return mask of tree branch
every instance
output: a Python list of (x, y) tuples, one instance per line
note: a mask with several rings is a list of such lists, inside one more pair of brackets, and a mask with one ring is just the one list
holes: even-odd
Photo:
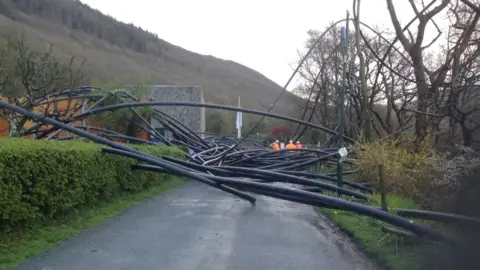
[(395, 8), (392, 2), (392, 0), (386, 0), (387, 4), (387, 6), (391, 19), (393, 25), (396, 33), (399, 40), (407, 51), (411, 49), (412, 45), (408, 40), (403, 32), (403, 31), (396, 13)]

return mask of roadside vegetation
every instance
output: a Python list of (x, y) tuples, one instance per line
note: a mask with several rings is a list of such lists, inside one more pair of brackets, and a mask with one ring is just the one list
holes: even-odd
[[(368, 28), (360, 25), (360, 0), (354, 0), (353, 24), (349, 50), (340, 47), (339, 26), (329, 27), (322, 39), (316, 43), (322, 32), (315, 30), (309, 31), (305, 47), (314, 51), (300, 70), (300, 84), (294, 92), (303, 98), (302, 103), (292, 97), (279, 108), (280, 114), (289, 112), (287, 105), (298, 105), (296, 112), (303, 112), (302, 119), (334, 130), (339, 127), (339, 113), (345, 113), (345, 134), (360, 142), (352, 147), (356, 173), (347, 178), (370, 185), (377, 191), (384, 189), (387, 195), (387, 207), (428, 209), (480, 217), (480, 158), (480, 86), (480, 8), (469, 0), (432, 2), (433, 7), (425, 8), (420, 1), (410, 1), (414, 24), (407, 31), (401, 30), (406, 22), (399, 22), (393, 0), (385, 0), (394, 29)], [(4, 96), (27, 95), (27, 101), (20, 105), (31, 110), (31, 101), (42, 95), (91, 81), (79, 71), (85, 69), (103, 79), (111, 80), (116, 75), (130, 79), (131, 74), (141, 74), (160, 83), (176, 83), (201, 84), (206, 91), (206, 99), (233, 106), (240, 92), (246, 107), (263, 108), (278, 93), (279, 87), (259, 74), (230, 62), (192, 54), (169, 44), (134, 26), (122, 24), (80, 3), (51, 0), (48, 8), (38, 9), (38, 0), (0, 1), (0, 22), (14, 22), (25, 30), (24, 36), (34, 41), (32, 46), (23, 39), (13, 39), (8, 35), (0, 35), (0, 41), (4, 48), (0, 65), (0, 93)], [(80, 142), (48, 142), (9, 138), (0, 142), (0, 269), (7, 269), (53, 245), (107, 219), (132, 203), (174, 185), (179, 180), (164, 174), (130, 171), (133, 160), (103, 155), (95, 144)], [(322, 209), (336, 224), (352, 235), (365, 250), (390, 269), (472, 269), (473, 261), (478, 261), (479, 235), (459, 225), (443, 225), (417, 220), (456, 237), (462, 244), (462, 248), (446, 249), (441, 245), (424, 242), (373, 219), (346, 212)], [(235, 133), (234, 113), (207, 111), (207, 132), (229, 134)], [(285, 128), (284, 123), (266, 121), (254, 131), (267, 141), (282, 136), (282, 140), (294, 136), (292, 132), (273, 132)], [(310, 129), (301, 127), (294, 132), (304, 134), (302, 140), (328, 147), (335, 143), (334, 138), (317, 134)], [(426, 38), (427, 25), (434, 26), (440, 17), (444, 17), (448, 29), (431, 41)], [(170, 148), (141, 148), (150, 154), (179, 156), (179, 152)], [(21, 137), (30, 132), (23, 119), (14, 119), (16, 127), (12, 136)], [(345, 112), (338, 112), (339, 91), (346, 85)], [(105, 115), (106, 119), (118, 121), (131, 115), (120, 113)], [(251, 128), (258, 118), (245, 116), (244, 129)], [(46, 51), (42, 39), (56, 40), (56, 52), (49, 45)], [(345, 50), (349, 52), (349, 62), (343, 67)], [(86, 62), (71, 56), (78, 54), (87, 57)], [(12, 119), (19, 116), (5, 113), (1, 116)], [(38, 31), (36, 24), (51, 30)], [(399, 40), (395, 46), (390, 45), (392, 40)], [(441, 42), (447, 46), (433, 46)]]
[[(302, 119), (320, 124), (333, 130), (339, 130), (341, 114), (345, 116), (344, 134), (360, 143), (349, 147), (355, 162), (352, 168), (358, 172), (344, 178), (371, 185), (377, 193), (384, 188), (388, 196), (388, 207), (414, 208), (460, 214), (475, 217), (480, 217), (480, 161), (479, 157), (480, 143), (480, 48), (478, 41), (480, 34), (480, 9), (477, 1), (466, 0), (454, 1), (408, 1), (411, 8), (408, 16), (399, 19), (400, 4), (392, 0), (384, 0), (385, 11), (391, 19), (389, 27), (367, 26), (360, 6), (367, 1), (352, 0), (348, 48), (344, 48), (340, 33), (346, 22), (310, 30), (305, 45), (306, 50), (312, 48), (313, 52), (300, 69), (300, 84), (295, 91), (306, 100), (299, 104), (299, 111), (303, 111)], [(480, 233), (456, 224), (442, 225), (420, 221), (455, 237), (461, 244), (461, 248), (445, 249), (441, 245), (423, 242), (397, 231), (383, 230), (384, 224), (352, 213), (324, 210), (333, 221), (355, 238), (364, 249), (391, 269), (479, 269), (478, 251), (480, 240)], [(337, 147), (340, 143), (334, 138), (320, 138), (320, 146)], [(339, 96), (345, 90), (345, 111), (339, 111)], [(442, 30), (435, 25), (441, 21), (444, 26)], [(382, 169), (384, 185), (379, 184)], [(325, 172), (335, 172), (333, 166)]]
[[(0, 109), (0, 119), (4, 125), (0, 129), (0, 136), (9, 138), (0, 138), (0, 270), (13, 268), (29, 257), (37, 255), (82, 232), (98, 225), (139, 202), (183, 183), (183, 179), (167, 174), (131, 170), (134, 160), (101, 153), (100, 145), (79, 140), (53, 141), (35, 140), (28, 137), (42, 129), (41, 125), (33, 124), (25, 117)], [(50, 45), (46, 51), (36, 50), (26, 35), (15, 32), (10, 35), (0, 36), (1, 53), (0, 66), (0, 96), (27, 110), (35, 110), (46, 117), (67, 118), (76, 110), (74, 102), (68, 104), (62, 112), (50, 109), (59, 104), (51, 102), (39, 109), (33, 105), (43, 97), (57, 94), (63, 90), (86, 84), (92, 80), (85, 72), (84, 62), (75, 57), (70, 58), (69, 64), (65, 65), (55, 54), (54, 46)], [(94, 120), (100, 123), (105, 123), (109, 129), (128, 135), (134, 135), (140, 130), (125, 120), (136, 118), (129, 110), (125, 109), (98, 115)], [(103, 88), (94, 94), (106, 96), (106, 101), (111, 104), (122, 102), (108, 91), (124, 88), (125, 83), (121, 78), (108, 83), (95, 80), (95, 85)], [(183, 152), (176, 148), (130, 145), (154, 156), (168, 156), (183, 158)], [(129, 89), (130, 93), (137, 98), (145, 95), (147, 81), (143, 80)], [(151, 108), (140, 108), (138, 113), (147, 119), (151, 114)]]
[[(412, 269), (410, 270), (424, 269), (425, 259), (425, 252), (411, 244), (406, 244), (402, 237), (382, 231), (382, 229), (385, 225), (375, 219), (344, 211), (327, 209), (320, 209), (321, 213), (325, 214), (329, 218), (347, 234), (352, 237), (357, 244), (369, 255), (378, 261), (381, 265), (393, 270)], [(415, 203), (410, 200), (395, 196), (389, 196), (388, 199), (389, 206), (401, 208), (416, 208)]]
[[(428, 141), (424, 141), (419, 149), (408, 137), (400, 137), (396, 139), (380, 140), (369, 143), (358, 143), (353, 148), (355, 159), (355, 165), (348, 168), (358, 171), (347, 178), (372, 186), (378, 193), (382, 188), (380, 178), (383, 177), (384, 189), (387, 196), (387, 209), (399, 208), (432, 210), (462, 214), (479, 218), (478, 203), (480, 169), (478, 155), (469, 149), (455, 156), (461, 156), (464, 163), (460, 164), (445, 154), (434, 151)], [(407, 269), (450, 269), (461, 266), (465, 269), (472, 269), (474, 256), (472, 248), (473, 242), (479, 240), (478, 232), (460, 224), (446, 224), (416, 219), (413, 221), (430, 226), (448, 235), (456, 237), (463, 246), (454, 249), (442, 244), (435, 244), (422, 240), (411, 234), (374, 219), (346, 211), (319, 208), (320, 212), (324, 214), (345, 232), (368, 254), (377, 260), (380, 264), (388, 269), (396, 270)], [(381, 207), (381, 197), (379, 193), (374, 195), (375, 201), (369, 202), (373, 206)], [(380, 171), (383, 166), (383, 175)]]
[[(84, 230), (98, 225), (144, 199), (152, 197), (183, 182), (180, 178), (167, 174), (131, 170), (131, 166), (135, 164), (134, 160), (102, 153), (97, 144), (80, 141), (48, 141), (17, 138), (0, 139), (0, 220), (0, 269), (11, 269), (27, 258), (38, 254), (76, 235)], [(179, 149), (156, 146), (132, 146), (147, 153), (157, 156), (163, 155), (183, 158), (183, 154)]]

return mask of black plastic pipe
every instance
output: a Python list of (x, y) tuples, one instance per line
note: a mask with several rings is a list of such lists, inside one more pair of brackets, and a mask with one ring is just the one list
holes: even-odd
[[(305, 125), (309, 126), (309, 127), (323, 131), (333, 135), (339, 136), (339, 133), (333, 130), (317, 125), (308, 122), (285, 116), (271, 113), (268, 113), (256, 110), (230, 106), (213, 104), (192, 102), (164, 101), (154, 101), (152, 102), (142, 102), (126, 103), (110, 105), (103, 107), (94, 109), (84, 113), (78, 115), (73, 118), (76, 119), (81, 119), (88, 116), (97, 114), (105, 111), (109, 111), (129, 107), (157, 106), (182, 106), (199, 107), (219, 109), (231, 111), (238, 111), (253, 114), (266, 116), (283, 120)], [(352, 143), (355, 142), (353, 139), (346, 136), (343, 136), (344, 139)]]
[(368, 196), (359, 192), (354, 191), (350, 190), (326, 183), (321, 182), (303, 178), (292, 175), (271, 172), (269, 171), (264, 171), (257, 169), (249, 169), (245, 168), (231, 169), (236, 167), (230, 167), (226, 166), (214, 167), (205, 166), (197, 164), (190, 163), (186, 161), (180, 160), (173, 157), (168, 157), (166, 156), (162, 158), (172, 162), (177, 163), (186, 167), (193, 168), (197, 170), (205, 172), (209, 171), (213, 173), (218, 173), (226, 176), (233, 171), (237, 173), (243, 173), (243, 175), (252, 178), (258, 178), (266, 181), (267, 182), (286, 182), (311, 186), (313, 186), (327, 190), (338, 192), (341, 194), (352, 196), (359, 199), (368, 200), (369, 198)]
[(187, 133), (188, 133), (198, 140), (198, 142), (202, 144), (204, 146), (208, 147), (208, 144), (197, 134), (185, 125), (173, 117), (167, 114), (160, 110), (156, 109), (154, 111), (159, 114), (160, 114), (166, 118), (171, 120), (172, 124), (173, 125)]
[(256, 199), (253, 197), (247, 194), (230, 187), (221, 184), (213, 181), (203, 176), (197, 171), (190, 168), (186, 168), (182, 166), (173, 164), (165, 160), (161, 160), (160, 164), (165, 164), (163, 165), (158, 165), (154, 163), (159, 163), (156, 158), (149, 158), (149, 156), (144, 155), (133, 152), (127, 150), (123, 150), (114, 148), (102, 147), (102, 151), (123, 156), (132, 158), (146, 162), (152, 164), (161, 168), (169, 173), (185, 177), (185, 176), (190, 177), (194, 174), (195, 180), (200, 179), (199, 181), (227, 192), (237, 196), (250, 202), (254, 204)]
[(229, 165), (233, 165), (248, 161), (254, 159), (266, 156), (274, 155), (280, 155), (288, 153), (288, 154), (292, 154), (295, 152), (312, 152), (322, 154), (330, 154), (330, 152), (319, 150), (321, 149), (312, 149), (302, 148), (300, 149), (284, 149), (272, 151), (269, 151), (265, 150), (265, 152), (258, 154), (259, 155), (249, 157), (244, 159), (229, 163)]
[(360, 192), (340, 187), (336, 185), (331, 184), (300, 177), (282, 173), (251, 168), (236, 167), (226, 166), (221, 166), (220, 168), (227, 170), (239, 172), (256, 174), (265, 178), (262, 179), (271, 180), (277, 182), (283, 182), (303, 185), (319, 187), (330, 191), (337, 192), (341, 194), (351, 196), (363, 200), (373, 200), (370, 197)]
[(173, 165), (168, 162), (142, 152), (119, 143), (114, 142), (68, 125), (55, 120), (24, 109), (20, 107), (1, 101), (0, 102), (0, 108), (4, 108), (10, 111), (21, 114), (29, 118), (52, 125), (93, 141), (99, 143), (113, 147), (113, 150), (121, 150), (124, 154), (128, 153), (135, 156), (138, 159), (163, 168), (173, 173), (184, 176), (223, 190), (227, 192), (249, 201), (253, 204), (255, 203), (255, 198), (250, 196), (246, 196), (233, 189), (220, 185), (206, 178), (197, 175), (191, 172), (183, 170)]
[[(235, 187), (239, 189), (253, 191), (260, 190), (267, 193), (272, 197), (285, 200), (292, 200), (292, 198), (299, 198), (296, 202), (304, 204), (355, 212), (361, 214), (372, 217), (415, 233), (418, 237), (429, 237), (433, 240), (441, 241), (448, 240), (445, 236), (429, 227), (404, 218), (373, 207), (361, 204), (311, 192), (280, 186), (223, 177), (210, 175), (209, 177), (219, 183)], [(148, 166), (152, 170), (164, 171), (162, 168), (155, 168), (155, 166)]]
[(135, 142), (141, 143), (143, 144), (156, 145), (156, 143), (149, 141), (148, 141), (135, 137), (128, 136), (120, 133), (103, 128), (96, 127), (92, 126), (75, 126), (76, 128), (83, 129), (90, 129), (100, 131), (105, 133), (101, 134), (98, 134), (103, 137), (120, 138)]
[[(312, 178), (316, 178), (334, 182), (337, 182), (337, 178), (333, 176), (330, 175), (307, 172), (302, 172), (294, 171), (296, 172), (279, 170), (277, 171), (279, 172), (287, 174), (293, 174), (298, 176), (302, 176)], [(357, 183), (347, 180), (343, 180), (344, 185), (349, 186), (356, 189), (362, 190), (362, 191), (370, 193), (374, 191), (372, 189), (361, 184)]]
[(453, 223), (458, 222), (471, 225), (480, 226), (480, 219), (456, 214), (440, 212), (431, 211), (423, 210), (409, 209), (405, 209), (391, 208), (389, 210), (400, 216), (414, 218), (435, 221), (446, 223)]
[(285, 166), (282, 168), (280, 169), (287, 170), (291, 170), (303, 168), (308, 166), (312, 166), (317, 164), (334, 156), (338, 154), (332, 154), (332, 155), (314, 158), (310, 158), (310, 159), (299, 163), (295, 162), (296, 163), (289, 165), (291, 166)]

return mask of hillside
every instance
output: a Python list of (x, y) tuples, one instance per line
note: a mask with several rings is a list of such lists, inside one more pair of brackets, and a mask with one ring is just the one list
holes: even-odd
[[(201, 86), (204, 90), (205, 100), (209, 102), (235, 104), (239, 94), (242, 99), (242, 106), (257, 109), (265, 109), (280, 92), (281, 87), (256, 71), (234, 62), (194, 53), (160, 39), (155, 35), (133, 25), (120, 22), (76, 0), (0, 0), (0, 35), (23, 31), (29, 42), (39, 49), (44, 48), (46, 43), (53, 43), (55, 56), (65, 62), (72, 56), (80, 57), (86, 60), (84, 68), (87, 75), (105, 82), (119, 77), (127, 83), (133, 83), (140, 78), (146, 78), (153, 84), (172, 84)], [(284, 113), (293, 112), (297, 97), (290, 93), (286, 93), (274, 111)]]

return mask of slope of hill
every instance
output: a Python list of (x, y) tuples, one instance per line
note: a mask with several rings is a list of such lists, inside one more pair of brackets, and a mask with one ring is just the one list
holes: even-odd
[[(153, 84), (200, 85), (204, 90), (205, 100), (217, 103), (234, 104), (239, 94), (242, 99), (242, 106), (257, 109), (265, 109), (280, 92), (281, 87), (258, 72), (237, 63), (191, 52), (160, 39), (155, 35), (133, 25), (122, 23), (76, 0), (0, 0), (0, 34), (4, 35), (13, 31), (23, 31), (28, 40), (38, 48), (43, 48), (45, 43), (53, 43), (54, 53), (60, 60), (67, 61), (72, 55), (86, 59), (85, 68), (87, 74), (102, 80), (121, 78), (128, 83), (132, 83), (139, 78), (146, 78)], [(298, 97), (286, 92), (274, 111), (290, 114), (294, 109)]]

